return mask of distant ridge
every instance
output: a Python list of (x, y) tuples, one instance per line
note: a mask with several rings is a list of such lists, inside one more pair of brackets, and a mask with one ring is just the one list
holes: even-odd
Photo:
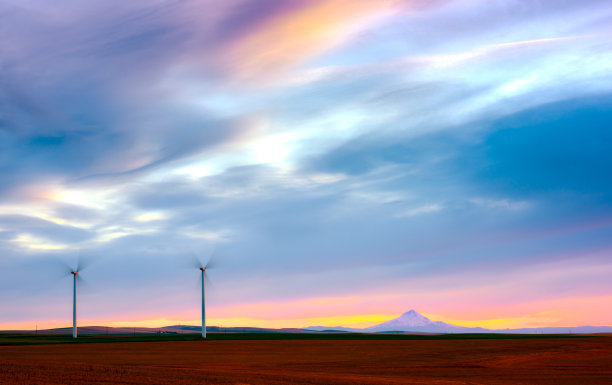
[[(196, 334), (201, 332), (201, 326), (183, 325), (174, 325), (157, 328), (133, 327), (117, 327), (95, 326), (83, 326), (78, 328), (79, 335), (121, 335), (144, 334)], [(228, 327), (208, 326), (206, 331), (214, 333), (311, 333), (315, 331), (296, 328), (283, 328), (279, 329), (250, 327)], [(4, 330), (0, 332), (7, 333), (25, 333), (29, 334), (33, 333), (44, 334), (72, 334), (72, 327), (65, 327), (63, 328), (41, 329), (36, 331), (32, 330)]]
[(562, 327), (526, 328), (510, 329), (487, 329), (479, 327), (466, 327), (454, 325), (440, 321), (433, 321), (414, 310), (411, 310), (398, 317), (389, 321), (363, 329), (351, 328), (347, 328), (340, 326), (333, 327), (323, 326), (316, 326), (305, 328), (309, 330), (319, 331), (326, 330), (348, 331), (355, 332), (394, 332), (433, 333), (505, 333), (528, 334), (573, 334), (608, 333), (612, 332), (612, 326), (596, 326)]

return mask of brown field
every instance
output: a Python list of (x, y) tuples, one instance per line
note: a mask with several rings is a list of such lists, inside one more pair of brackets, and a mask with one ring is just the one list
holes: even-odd
[(584, 338), (480, 340), (257, 340), (250, 341), (228, 340), (159, 342), (131, 342), (22, 346), (0, 346), (0, 384), (70, 384), (74, 383), (177, 384), (211, 383), (218, 384), (482, 384), (612, 384), (612, 336), (599, 336)]

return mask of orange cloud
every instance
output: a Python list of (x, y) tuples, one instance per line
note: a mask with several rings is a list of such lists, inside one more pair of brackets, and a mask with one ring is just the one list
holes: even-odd
[(244, 38), (236, 42), (230, 49), (230, 58), (241, 79), (256, 79), (265, 78), (281, 69), (297, 64), (308, 58), (321, 53), (341, 43), (360, 28), (389, 12), (393, 2), (389, 0), (365, 0), (361, 1), (343, 0), (334, 0), (330, 1), (312, 1), (305, 7), (297, 10), (290, 14), (281, 16), (265, 24)]

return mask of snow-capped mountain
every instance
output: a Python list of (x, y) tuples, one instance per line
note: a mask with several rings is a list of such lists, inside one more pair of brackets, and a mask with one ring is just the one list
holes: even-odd
[(433, 321), (414, 310), (411, 310), (394, 319), (365, 329), (365, 331), (377, 332), (380, 331), (406, 331), (429, 332), (443, 333), (448, 332), (455, 332), (472, 329), (474, 328), (466, 328), (449, 324), (441, 321)]
[[(374, 330), (403, 330), (407, 328), (420, 327), (432, 326), (436, 324), (428, 318), (420, 314), (414, 310), (409, 311), (404, 313), (399, 317), (372, 327), (367, 329)], [(444, 324), (443, 322), (439, 322), (440, 324)]]
[(466, 327), (458, 326), (439, 321), (433, 321), (414, 310), (410, 310), (399, 317), (383, 323), (364, 329), (359, 329), (347, 328), (339, 326), (333, 327), (317, 326), (306, 328), (309, 330), (321, 331), (330, 330), (353, 332), (390, 332), (394, 331), (401, 332), (434, 333), (524, 333), (528, 334), (535, 333), (574, 333), (578, 334), (585, 333), (608, 333), (612, 332), (612, 327), (608, 326), (590, 326), (568, 327), (551, 327), (491, 330), (478, 327)]
[(310, 327), (307, 329), (314, 330), (332, 330), (347, 331), (370, 332), (405, 331), (429, 333), (445, 333), (468, 332), (480, 332), (485, 330), (480, 328), (470, 328), (457, 326), (440, 321), (433, 321), (414, 310), (410, 310), (399, 317), (377, 325), (363, 329), (355, 329), (340, 327), (324, 327), (320, 326)]

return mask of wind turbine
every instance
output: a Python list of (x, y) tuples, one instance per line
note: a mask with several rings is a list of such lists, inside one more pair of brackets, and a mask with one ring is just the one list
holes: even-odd
[(84, 263), (82, 256), (79, 254), (77, 261), (76, 268), (70, 268), (69, 274), (73, 275), (73, 318), (72, 337), (76, 339), (77, 337), (77, 281), (82, 281), (80, 272), (87, 267)]
[[(201, 327), (201, 334), (203, 339), (206, 339), (206, 324), (205, 301), (205, 283), (208, 276), (207, 270), (214, 266), (211, 263), (213, 255), (212, 253), (207, 263), (202, 263), (200, 259), (193, 254), (192, 254), (194, 258), (196, 263), (196, 267), (201, 271), (201, 307), (201, 316), (202, 320)], [(210, 278), (207, 279), (210, 280)]]

